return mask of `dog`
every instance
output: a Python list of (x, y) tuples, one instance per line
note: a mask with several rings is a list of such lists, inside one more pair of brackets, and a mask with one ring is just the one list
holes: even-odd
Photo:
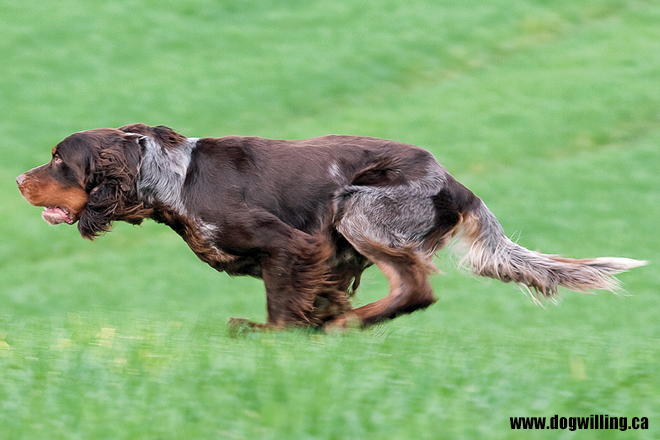
[[(167, 127), (132, 124), (116, 129), (105, 128), (78, 132), (64, 139), (52, 150), (52, 160), (17, 177), (20, 192), (29, 203), (45, 208), (41, 216), (50, 224), (76, 224), (82, 236), (91, 240), (110, 230), (114, 220), (137, 224), (148, 218), (167, 225), (180, 235), (202, 261), (231, 275), (245, 275), (262, 278), (266, 289), (267, 319), (264, 325), (232, 317), (229, 325), (268, 329), (296, 327), (345, 327), (352, 323), (365, 327), (430, 306), (436, 301), (427, 277), (437, 271), (431, 257), (453, 239), (464, 248), (463, 264), (475, 274), (522, 285), (536, 299), (555, 296), (559, 285), (581, 293), (598, 289), (617, 291), (618, 281), (612, 276), (647, 262), (624, 258), (570, 259), (531, 251), (509, 240), (493, 214), (475, 194), (455, 180), (430, 152), (412, 145), (374, 138), (333, 135), (304, 140), (275, 140), (256, 137), (188, 138)], [(365, 268), (375, 264), (388, 279), (390, 290), (385, 298), (354, 309), (350, 303)]]

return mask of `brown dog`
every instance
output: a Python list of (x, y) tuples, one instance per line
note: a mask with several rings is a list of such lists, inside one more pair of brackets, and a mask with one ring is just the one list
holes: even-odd
[[(168, 128), (135, 124), (115, 129), (97, 129), (76, 133), (63, 140), (53, 151), (52, 161), (17, 177), (19, 189), (30, 204), (46, 207), (42, 217), (51, 224), (76, 223), (83, 237), (92, 239), (111, 228), (112, 221), (123, 220), (136, 225), (147, 217), (166, 224), (180, 234), (199, 258), (220, 271), (262, 278), (266, 286), (268, 315), (266, 326), (236, 319), (233, 323), (268, 328), (302, 326), (345, 325), (349, 318), (356, 318), (363, 327), (429, 306), (436, 301), (426, 277), (435, 270), (430, 258), (460, 232), (460, 241), (468, 246), (464, 262), (477, 274), (522, 284), (535, 296), (553, 296), (559, 286), (582, 292), (594, 289), (616, 290), (617, 281), (611, 276), (646, 263), (624, 258), (566, 259), (530, 251), (509, 240), (486, 204), (458, 182), (427, 151), (411, 145), (367, 137), (329, 136), (299, 141), (272, 140), (253, 137), (187, 138)], [(390, 294), (375, 302), (353, 310), (349, 298), (358, 287), (362, 271), (371, 264), (377, 265), (390, 281)]]

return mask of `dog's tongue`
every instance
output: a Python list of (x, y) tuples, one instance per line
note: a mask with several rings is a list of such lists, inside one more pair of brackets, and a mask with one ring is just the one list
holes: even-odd
[(73, 224), (74, 220), (68, 211), (62, 208), (58, 207), (50, 207), (45, 209), (42, 213), (42, 218), (47, 222), (52, 225), (63, 223)]

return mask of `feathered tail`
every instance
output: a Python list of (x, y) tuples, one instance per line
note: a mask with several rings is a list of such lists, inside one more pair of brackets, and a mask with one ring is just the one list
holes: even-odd
[(529, 250), (511, 241), (505, 234), (501, 226), (493, 214), (481, 201), (476, 207), (464, 216), (461, 241), (469, 247), (461, 264), (469, 266), (474, 274), (490, 277), (506, 282), (515, 282), (527, 288), (532, 297), (537, 300), (542, 297), (551, 297), (557, 293), (558, 285), (579, 292), (587, 292), (593, 290), (607, 290), (615, 292), (619, 289), (619, 282), (613, 275), (647, 264), (648, 262), (625, 258), (612, 258), (608, 257), (588, 259), (573, 259), (544, 254)]

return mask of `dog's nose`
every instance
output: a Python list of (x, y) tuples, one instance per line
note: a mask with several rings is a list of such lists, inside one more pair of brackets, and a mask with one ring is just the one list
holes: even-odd
[(25, 174), (21, 174), (16, 178), (17, 184), (18, 182), (19, 187), (22, 187), (24, 182), (26, 178)]

